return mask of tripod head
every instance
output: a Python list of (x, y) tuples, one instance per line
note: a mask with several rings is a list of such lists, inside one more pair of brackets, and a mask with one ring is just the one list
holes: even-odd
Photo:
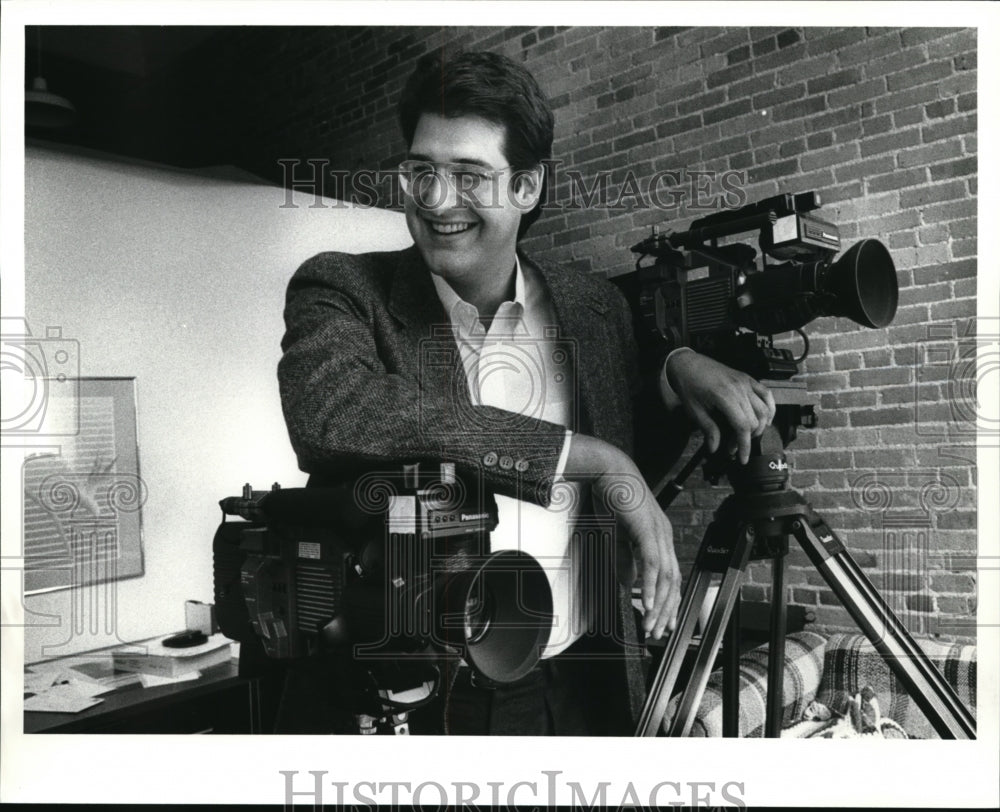
[(724, 476), (728, 480), (736, 493), (761, 493), (784, 490), (789, 480), (789, 468), (785, 450), (796, 438), (799, 428), (813, 428), (816, 424), (815, 408), (819, 399), (808, 392), (804, 382), (785, 380), (764, 380), (775, 398), (776, 410), (774, 419), (761, 435), (752, 439), (750, 457), (745, 466), (727, 453), (728, 444), (724, 439), (717, 451), (710, 454), (703, 443), (674, 479), (662, 481), (653, 491), (661, 507), (665, 510), (683, 489), (683, 483), (698, 466), (702, 464), (705, 479), (716, 486)]

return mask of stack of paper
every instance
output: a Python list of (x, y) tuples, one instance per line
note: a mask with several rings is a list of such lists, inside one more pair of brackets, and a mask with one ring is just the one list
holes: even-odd
[(230, 640), (221, 634), (214, 634), (204, 644), (183, 648), (171, 648), (163, 645), (162, 640), (153, 641), (116, 650), (112, 653), (115, 670), (170, 677), (176, 677), (228, 661), (231, 657)]

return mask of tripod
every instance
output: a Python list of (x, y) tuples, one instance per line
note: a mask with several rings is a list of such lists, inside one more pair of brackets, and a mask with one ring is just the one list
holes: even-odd
[[(799, 425), (811, 425), (812, 410), (780, 403), (774, 423), (753, 444), (747, 466), (710, 459), (705, 466), (709, 480), (725, 472), (735, 492), (723, 500), (705, 534), (681, 602), (676, 630), (670, 637), (634, 735), (655, 736), (661, 726), (714, 574), (722, 574), (721, 583), (698, 646), (691, 672), (669, 731), (670, 736), (688, 736), (725, 633), (723, 660), (723, 736), (738, 736), (739, 669), (738, 665), (739, 595), (750, 560), (772, 560), (772, 586), (765, 736), (776, 739), (781, 733), (786, 599), (784, 587), (784, 563), (789, 537), (794, 537), (845, 608), (943, 738), (975, 738), (975, 720), (925, 653), (921, 650), (834, 533), (798, 492), (787, 488), (788, 465), (784, 450)], [(680, 484), (705, 457), (703, 448), (671, 483), (670, 493), (659, 501), (665, 507), (681, 489)]]

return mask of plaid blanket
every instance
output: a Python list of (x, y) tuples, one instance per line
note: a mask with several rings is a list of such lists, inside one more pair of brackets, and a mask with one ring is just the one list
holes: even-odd
[[(898, 722), (911, 738), (939, 738), (929, 721), (866, 637), (858, 633), (835, 633), (827, 640), (823, 670), (823, 679), (815, 699), (831, 708), (841, 707), (868, 685), (873, 689), (884, 715)], [(918, 638), (918, 643), (957, 693), (960, 700), (975, 714), (976, 702), (977, 653), (974, 645), (951, 644)]]
[[(853, 715), (864, 719), (867, 712), (882, 721), (879, 726), (885, 737), (938, 738), (936, 731), (869, 641), (860, 633), (834, 633), (827, 637), (814, 632), (803, 631), (790, 634), (786, 639), (783, 704), (783, 729), (807, 721), (825, 721), (815, 714), (823, 706), (835, 716), (844, 717), (836, 735), (843, 734)], [(767, 645), (743, 654), (740, 659), (739, 732), (740, 737), (763, 737), (767, 684)], [(952, 644), (920, 639), (918, 643), (956, 691), (960, 700), (975, 714), (977, 658), (975, 645)], [(692, 736), (720, 737), (722, 733), (722, 672), (718, 670), (711, 675), (691, 732)], [(676, 695), (668, 706), (663, 727), (667, 731), (680, 702)], [(800, 729), (787, 735), (826, 735), (815, 730)], [(872, 727), (855, 725), (859, 734)]]
[[(816, 697), (822, 675), (826, 638), (818, 633), (803, 631), (790, 634), (786, 637), (783, 697), (783, 727), (801, 719), (805, 710)], [(763, 737), (766, 708), (767, 666), (767, 645), (741, 655), (740, 661), (739, 726), (739, 737)], [(691, 735), (702, 737), (722, 737), (722, 670), (717, 670), (710, 676), (702, 702), (693, 725)], [(667, 709), (663, 729), (667, 731), (679, 704), (679, 696), (673, 698)]]

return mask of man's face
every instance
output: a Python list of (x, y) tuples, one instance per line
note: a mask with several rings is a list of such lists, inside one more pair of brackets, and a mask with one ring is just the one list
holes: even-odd
[(409, 158), (437, 165), (447, 163), (473, 164), (487, 171), (505, 169), (470, 194), (461, 194), (454, 188), (463, 186), (438, 175), (424, 177), (418, 201), (411, 193), (403, 197), (408, 228), (430, 270), (459, 288), (474, 286), (488, 275), (500, 274), (513, 269), (517, 232), (522, 214), (530, 208), (531, 188), (525, 198), (524, 189), (537, 183), (532, 177), (515, 180), (517, 192), (511, 190), (511, 172), (505, 154), (505, 128), (477, 116), (451, 118), (425, 112), (419, 119), (409, 151)]

